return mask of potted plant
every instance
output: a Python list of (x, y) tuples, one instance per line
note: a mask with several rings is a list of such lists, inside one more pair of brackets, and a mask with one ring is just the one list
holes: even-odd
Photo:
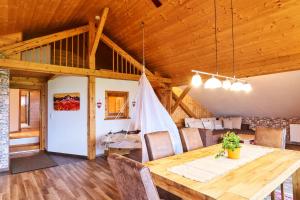
[(240, 157), (240, 150), (241, 146), (240, 144), (240, 140), (239, 136), (234, 133), (229, 131), (223, 136), (222, 145), (222, 151), (219, 152), (216, 156), (217, 158), (225, 155), (225, 150), (226, 150), (228, 154), (228, 158), (233, 159), (239, 159)]

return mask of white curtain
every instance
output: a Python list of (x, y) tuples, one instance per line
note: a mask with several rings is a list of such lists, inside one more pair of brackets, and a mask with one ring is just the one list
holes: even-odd
[(148, 161), (148, 156), (147, 149), (145, 144), (144, 135), (145, 134), (157, 131), (168, 131), (170, 135), (175, 153), (177, 154), (183, 152), (179, 134), (176, 126), (174, 122), (169, 114), (164, 107), (160, 102), (153, 89), (145, 74), (143, 74), (139, 81), (139, 86), (137, 91), (136, 100), (135, 112), (133, 113), (132, 120), (131, 129), (140, 130), (140, 134), (142, 145), (142, 161), (144, 162)]

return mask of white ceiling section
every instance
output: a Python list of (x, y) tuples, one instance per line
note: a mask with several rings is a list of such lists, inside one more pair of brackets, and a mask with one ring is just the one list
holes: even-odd
[(193, 88), (188, 94), (197, 101), (198, 101), (216, 116), (246, 116), (250, 117), (254, 116), (259, 117), (279, 117), (283, 118), (298, 117), (300, 116), (300, 71), (292, 71), (294, 72), (289, 72), (267, 75), (252, 77), (247, 79), (254, 89), (250, 93), (227, 91), (223, 89), (218, 89), (212, 90), (203, 88), (203, 84), (200, 88)]

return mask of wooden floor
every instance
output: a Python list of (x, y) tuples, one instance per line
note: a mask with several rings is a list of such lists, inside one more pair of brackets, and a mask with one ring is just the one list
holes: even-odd
[[(62, 165), (56, 167), (13, 175), (4, 175), (0, 176), (0, 200), (71, 200), (75, 199), (82, 200), (88, 200), (92, 199), (99, 200), (104, 200), (109, 199), (116, 200), (120, 199), (108, 165), (105, 159), (100, 157), (95, 160), (97, 161), (90, 161), (71, 158), (67, 159), (57, 156), (55, 161), (60, 162)], [(287, 145), (287, 149), (300, 150), (300, 146), (296, 145)], [(290, 187), (291, 183), (287, 183), (285, 187)]]
[(90, 199), (101, 200), (111, 199), (116, 200), (120, 199), (113, 179), (107, 163), (103, 158), (97, 158), (96, 161), (81, 161), (56, 167), (13, 175), (8, 175), (0, 176), (0, 199), (3, 200), (71, 200), (75, 199), (82, 200)]

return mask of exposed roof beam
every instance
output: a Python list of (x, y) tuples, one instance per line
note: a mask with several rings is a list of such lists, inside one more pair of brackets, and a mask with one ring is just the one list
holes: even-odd
[(171, 114), (173, 114), (182, 101), (186, 95), (187, 95), (190, 90), (191, 90), (192, 86), (189, 84), (180, 95), (176, 101), (174, 105), (171, 110)]
[[(181, 101), (179, 104), (180, 106), (186, 114), (190, 117), (197, 118), (197, 115), (192, 111), (187, 107), (189, 106), (187, 106)], [(179, 97), (172, 91), (172, 98), (176, 101), (178, 101)]]
[(99, 44), (101, 36), (102, 36), (103, 29), (105, 24), (109, 9), (107, 6), (106, 8), (104, 8), (100, 21), (99, 25), (98, 26), (96, 35), (94, 40), (93, 45), (91, 49), (90, 56), (95, 55), (96, 53), (97, 48)]
[[(108, 70), (101, 70), (89, 69), (73, 67), (69, 67), (49, 64), (43, 64), (17, 60), (7, 59), (0, 59), (0, 67), (3, 68), (15, 70), (28, 71), (47, 73), (54, 74), (68, 75), (83, 76), (94, 76), (98, 77), (114, 79), (129, 80), (134, 80), (136, 81), (140, 79), (140, 75), (130, 74), (126, 74), (122, 73), (112, 72)], [(148, 80), (157, 82), (166, 83), (171, 83), (171, 80), (167, 78), (158, 77), (154, 76), (148, 76)]]
[(33, 48), (43, 46), (41, 45), (46, 45), (55, 41), (56, 41), (69, 37), (83, 33), (88, 31), (89, 26), (82, 26), (77, 28), (76, 28), (56, 33), (36, 38), (28, 40), (27, 40), (13, 44), (4, 46), (0, 48), (0, 52), (4, 55), (7, 56), (18, 53), (22, 51), (28, 50)]

